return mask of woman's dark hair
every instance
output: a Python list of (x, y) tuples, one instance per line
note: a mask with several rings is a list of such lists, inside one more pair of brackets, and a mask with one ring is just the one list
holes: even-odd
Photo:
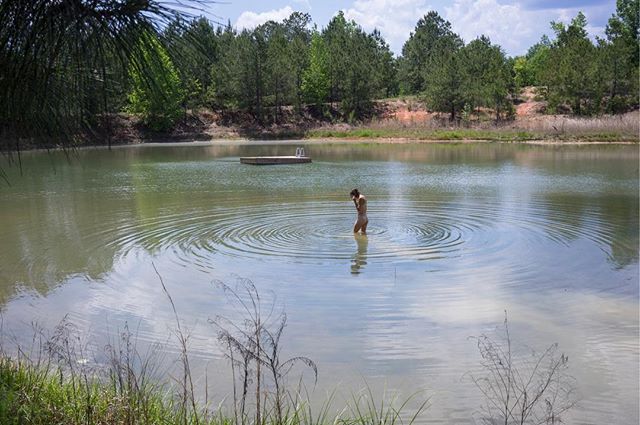
[(356, 188), (355, 188), (350, 192), (350, 196), (352, 196), (359, 197), (360, 193), (358, 189)]

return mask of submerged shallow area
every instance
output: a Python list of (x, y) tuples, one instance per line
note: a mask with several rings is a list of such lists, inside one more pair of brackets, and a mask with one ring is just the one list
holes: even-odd
[[(431, 423), (471, 423), (482, 397), (464, 376), (478, 367), (479, 355), (471, 336), (493, 332), (508, 311), (512, 335), (519, 345), (541, 349), (556, 341), (568, 356), (581, 407), (569, 412), (571, 423), (633, 423), (638, 421), (638, 146), (537, 146), (502, 144), (308, 144), (304, 149), (313, 159), (313, 164), (254, 167), (238, 163), (241, 156), (291, 155), (295, 144), (188, 144), (79, 150), (70, 154), (29, 152), (22, 156), (23, 173), (4, 163), (11, 185), (0, 188), (0, 297), (4, 334), (28, 340), (32, 321), (53, 327), (65, 315), (99, 343), (125, 322), (135, 324), (140, 342), (166, 341), (174, 319), (153, 267), (160, 272), (190, 333), (195, 367), (209, 372), (220, 400), (228, 394), (228, 372), (209, 319), (230, 312), (214, 280), (231, 281), (237, 276), (251, 279), (261, 292), (273, 293), (289, 318), (283, 345), (287, 354), (309, 356), (319, 365), (318, 391), (369, 386), (410, 392), (426, 388), (433, 400), (423, 419)], [(350, 233), (356, 215), (347, 193), (356, 186), (369, 198), (369, 234), (365, 237)], [(166, 351), (177, 352), (176, 343), (168, 342)]]

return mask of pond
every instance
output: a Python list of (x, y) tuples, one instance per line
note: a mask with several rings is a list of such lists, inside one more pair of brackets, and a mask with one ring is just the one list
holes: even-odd
[[(336, 388), (347, 395), (366, 386), (408, 393), (424, 389), (432, 401), (422, 421), (432, 423), (472, 423), (484, 400), (468, 376), (481, 372), (476, 336), (498, 332), (507, 313), (513, 346), (542, 350), (555, 342), (567, 356), (579, 406), (565, 415), (571, 424), (638, 423), (639, 307), (638, 147), (620, 145), (420, 144), (314, 143), (286, 142), (165, 144), (79, 150), (68, 154), (33, 152), (22, 153), (22, 176), (16, 165), (2, 164), (10, 184), (0, 184), (0, 303), (4, 339), (29, 340), (32, 322), (51, 328), (65, 316), (100, 345), (126, 322), (135, 329), (140, 344), (162, 341), (168, 354), (179, 350), (170, 331), (176, 327), (172, 310), (154, 269), (162, 276), (184, 326), (189, 329), (194, 368), (207, 372), (217, 403), (229, 394), (228, 369), (210, 319), (230, 313), (226, 298), (215, 281), (233, 283), (237, 277), (251, 279), (262, 294), (273, 294), (289, 318), (283, 339), (284, 354), (312, 357), (318, 367), (317, 399)], [(301, 165), (255, 166), (239, 164), (239, 156), (290, 155), (302, 144), (314, 163)], [(356, 186), (368, 199), (369, 235), (356, 237), (351, 232), (356, 213), (348, 194)]]

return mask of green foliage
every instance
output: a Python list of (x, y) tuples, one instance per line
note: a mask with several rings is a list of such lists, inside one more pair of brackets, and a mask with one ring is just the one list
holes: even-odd
[(322, 32), (328, 55), (329, 102), (340, 102), (341, 110), (344, 117), (350, 117), (352, 121), (360, 119), (367, 115), (371, 110), (373, 98), (378, 94), (390, 92), (393, 85), (393, 65), (392, 56), (388, 46), (381, 38), (378, 32), (367, 34), (353, 21), (347, 21), (343, 13), (339, 12)]
[(210, 106), (223, 112), (239, 107), (239, 78), (237, 71), (239, 68), (239, 58), (236, 51), (236, 34), (230, 24), (223, 29), (218, 29), (216, 36), (220, 50), (219, 60), (213, 63), (209, 71), (211, 76), (211, 83), (206, 92), (206, 101)]
[(543, 36), (541, 41), (530, 47), (526, 55), (515, 58), (513, 66), (514, 76), (514, 83), (518, 89), (527, 86), (537, 86), (542, 84), (542, 76), (546, 63), (551, 43), (547, 37)]
[(188, 23), (183, 22), (182, 18), (177, 18), (168, 25), (162, 35), (162, 40), (167, 52), (183, 83), (183, 88), (185, 95), (186, 106), (190, 108), (198, 108), (206, 105), (206, 94), (212, 83), (212, 75), (210, 71), (213, 64), (219, 60), (220, 52), (219, 41), (213, 26), (206, 18), (200, 17)]
[(481, 106), (492, 108), (496, 111), (496, 119), (499, 120), (501, 112), (508, 109), (509, 102), (508, 98), (512, 80), (509, 64), (504, 53), (500, 47), (492, 44), (487, 37), (482, 36), (463, 47), (460, 51), (461, 72), (462, 76), (461, 89), (465, 102), (473, 108)]
[(542, 86), (550, 112), (570, 112), (576, 115), (588, 115), (606, 112), (614, 113), (623, 112), (638, 105), (638, 48), (638, 1), (617, 1), (617, 14), (611, 17), (606, 29), (607, 39), (598, 39), (595, 45), (589, 38), (586, 30), (587, 22), (585, 16), (580, 12), (568, 25), (552, 22), (552, 27), (556, 36), (555, 40), (540, 46), (531, 56), (531, 61), (535, 60), (534, 80)]
[(598, 51), (591, 41), (587, 36), (586, 27), (587, 23), (584, 15), (580, 12), (571, 22), (568, 27), (561, 23), (552, 22), (551, 26), (556, 34), (556, 39), (550, 49), (544, 70), (542, 74), (544, 84), (547, 88), (547, 96), (550, 111), (556, 111), (569, 108), (575, 115), (590, 114), (599, 110), (602, 96), (596, 81), (597, 74), (596, 69)]
[(270, 21), (251, 30), (237, 32), (230, 26), (218, 27), (202, 16), (187, 21), (154, 1), (108, 0), (65, 2), (5, 0), (0, 3), (0, 144), (5, 149), (24, 139), (67, 141), (93, 132), (109, 115), (129, 105), (129, 110), (143, 115), (145, 122), (156, 131), (171, 128), (183, 108), (211, 107), (224, 117), (251, 116), (259, 126), (282, 121), (288, 113), (303, 114), (305, 103), (314, 103), (326, 118), (360, 122), (373, 112), (373, 100), (402, 94), (419, 95), (431, 110), (447, 113), (454, 121), (468, 104), (467, 119), (479, 108), (492, 108), (497, 119), (514, 115), (511, 99), (520, 87), (535, 86), (548, 102), (548, 111), (582, 115), (623, 112), (639, 106), (639, 94), (639, 1), (617, 0), (616, 13), (608, 20), (605, 39), (589, 39), (586, 18), (580, 12), (570, 24), (552, 23), (554, 41), (544, 36), (522, 56), (510, 59), (484, 36), (465, 45), (446, 20), (433, 10), (420, 19), (403, 47), (401, 56), (396, 58), (379, 31), (368, 32), (339, 12), (322, 30), (310, 29), (311, 16), (296, 11), (281, 22)]
[(309, 67), (304, 71), (302, 79), (302, 90), (305, 100), (310, 103), (313, 103), (319, 106), (327, 100), (330, 88), (328, 54), (327, 48), (323, 38), (319, 33), (315, 32), (312, 35), (309, 53)]
[(607, 38), (612, 42), (618, 42), (621, 46), (621, 52), (626, 61), (632, 66), (638, 67), (640, 63), (640, 4), (637, 0), (617, 0), (616, 14), (609, 19), (606, 30)]
[(239, 109), (250, 112), (259, 124), (263, 124), (272, 119), (276, 122), (281, 120), (284, 105), (294, 105), (297, 112), (301, 112), (303, 100), (303, 74), (308, 67), (311, 33), (307, 28), (310, 22), (310, 15), (298, 12), (294, 12), (282, 22), (270, 21), (251, 30), (244, 30), (238, 35), (230, 26), (216, 33), (220, 55), (210, 68), (211, 84), (206, 90), (209, 104), (224, 113), (230, 110)]
[[(170, 14), (177, 13), (158, 1), (108, 0), (58, 2), (47, 0), (1, 0), (0, 5), (0, 148), (19, 148), (22, 140), (29, 139), (30, 144), (47, 146), (58, 143), (66, 144), (93, 133), (104, 114), (118, 111), (125, 98), (128, 63), (138, 55), (136, 47), (142, 33), (155, 33), (156, 26), (167, 22)], [(148, 69), (142, 68), (138, 72), (146, 75)]]
[(196, 423), (197, 417), (180, 411), (178, 406), (159, 388), (144, 387), (119, 391), (117, 382), (102, 383), (93, 375), (63, 377), (60, 370), (34, 366), (26, 362), (16, 362), (4, 357), (0, 361), (0, 416), (3, 424), (12, 425), (24, 424), (43, 425), (53, 424), (118, 423), (139, 423), (143, 424), (162, 423), (181, 423), (185, 417), (188, 423)]
[(371, 36), (375, 42), (375, 60), (373, 68), (375, 81), (374, 86), (377, 89), (376, 98), (386, 98), (395, 96), (399, 93), (398, 72), (398, 60), (393, 55), (388, 45), (380, 33), (375, 29)]
[(238, 58), (236, 63), (239, 67), (235, 71), (239, 79), (238, 92), (239, 105), (242, 108), (250, 111), (259, 124), (263, 124), (265, 85), (266, 47), (268, 42), (265, 31), (265, 26), (263, 25), (258, 27), (252, 32), (245, 30), (238, 36), (236, 45)]
[(526, 56), (527, 60), (527, 64), (531, 78), (529, 85), (542, 85), (542, 75), (547, 64), (551, 43), (547, 36), (543, 36), (540, 41), (530, 48), (529, 49)]
[[(461, 129), (449, 130), (435, 129), (437, 130), (426, 130), (422, 127), (372, 128), (362, 127), (346, 130), (324, 129), (311, 130), (307, 132), (306, 137), (311, 138), (358, 138), (365, 139), (388, 138), (402, 138), (418, 140), (478, 140), (501, 141), (528, 140), (536, 140), (543, 139), (546, 135), (529, 132), (517, 131), (508, 129), (494, 130)], [(617, 140), (623, 139), (618, 135)]]
[(265, 26), (268, 40), (266, 50), (266, 71), (268, 75), (267, 82), (268, 102), (275, 106), (275, 122), (279, 121), (283, 104), (290, 104), (293, 100), (290, 96), (293, 92), (293, 74), (291, 73), (292, 63), (292, 55), (288, 54), (289, 45), (286, 36), (284, 26), (273, 22), (268, 22)]
[(431, 11), (417, 22), (417, 23), (414, 31), (404, 45), (402, 51), (402, 59), (399, 65), (399, 75), (401, 90), (403, 94), (418, 94), (424, 91), (429, 84), (429, 80), (425, 74), (425, 69), (429, 64), (435, 60), (434, 56), (440, 55), (438, 41), (444, 38), (459, 38), (451, 29), (451, 24), (438, 15), (436, 11)]
[(438, 39), (433, 45), (433, 51), (423, 71), (423, 79), (428, 82), (423, 92), (426, 103), (433, 111), (448, 112), (452, 121), (456, 118), (457, 114), (464, 105), (465, 99), (464, 87), (462, 86), (464, 66), (460, 52), (462, 41), (456, 34), (448, 34)]
[(180, 117), (182, 112), (181, 107), (183, 96), (180, 78), (164, 48), (153, 34), (147, 33), (140, 38), (138, 46), (140, 56), (129, 66), (129, 74), (132, 81), (132, 89), (128, 96), (130, 112), (140, 114), (147, 125), (155, 131), (165, 131), (171, 128)]
[(513, 69), (514, 73), (514, 83), (518, 89), (527, 86), (533, 85), (533, 76), (526, 57), (522, 56), (519, 56), (514, 59)]
[(304, 94), (303, 88), (304, 74), (310, 62), (310, 53), (312, 32), (307, 28), (311, 22), (311, 16), (306, 13), (295, 12), (289, 17), (283, 23), (288, 44), (288, 48), (286, 52), (290, 58), (290, 73), (293, 79), (292, 89), (293, 103), (297, 112), (301, 114)]
[(419, 21), (416, 31), (403, 48), (404, 58), (400, 65), (401, 77), (406, 78), (406, 91), (420, 90), (428, 107), (435, 111), (449, 113), (451, 121), (455, 120), (463, 107), (467, 105), (466, 119), (470, 118), (471, 111), (481, 106), (493, 108), (496, 112), (496, 119), (500, 118), (502, 112), (508, 110), (510, 103), (508, 97), (513, 84), (510, 66), (504, 53), (499, 46), (492, 45), (489, 39), (483, 36), (473, 41), (465, 46), (460, 37), (451, 31), (451, 24), (444, 20), (436, 12), (431, 12)]
[[(352, 411), (352, 416), (345, 416), (347, 406), (330, 417), (332, 396), (318, 414), (311, 413), (309, 394), (303, 388), (302, 374), (296, 388), (289, 386), (287, 378), (296, 364), (310, 369), (316, 381), (318, 372), (315, 363), (306, 356), (282, 357), (282, 337), (286, 324), (286, 314), (273, 315), (268, 313), (278, 310), (274, 298), (261, 297), (251, 281), (240, 279), (232, 286), (217, 281), (237, 315), (212, 319), (221, 348), (229, 355), (230, 374), (233, 379), (233, 396), (223, 402), (233, 406), (230, 412), (221, 406), (212, 407), (205, 387), (203, 400), (196, 400), (189, 358), (188, 338), (184, 335), (173, 300), (160, 277), (160, 282), (174, 313), (177, 327), (175, 331), (180, 350), (177, 368), (173, 368), (164, 356), (164, 346), (157, 344), (139, 352), (136, 339), (127, 326), (100, 351), (95, 343), (85, 345), (83, 336), (73, 324), (65, 319), (50, 332), (37, 329), (31, 346), (10, 348), (17, 355), (11, 356), (0, 345), (0, 423), (10, 425), (41, 425), (128, 424), (237, 425), (253, 423), (265, 425), (296, 425), (334, 423), (367, 423), (369, 412)], [(388, 411), (389, 425), (406, 416), (403, 411), (409, 399), (399, 405), (383, 396), (379, 404), (381, 413)], [(418, 408), (409, 424), (425, 409), (426, 401)], [(251, 402), (252, 394), (256, 394), (254, 407)], [(95, 355), (101, 362), (90, 360)]]
[(460, 114), (462, 122), (463, 122), (465, 126), (468, 126), (471, 120), (471, 116), (473, 112), (473, 110), (470, 104), (469, 103), (465, 103), (463, 108)]
[(607, 42), (601, 41), (600, 47), (603, 52), (601, 62), (605, 78), (605, 91), (608, 96), (607, 112), (620, 112), (632, 107), (637, 107), (640, 102), (639, 72), (640, 60), (640, 3), (636, 0), (618, 0), (616, 12), (609, 20), (606, 28)]

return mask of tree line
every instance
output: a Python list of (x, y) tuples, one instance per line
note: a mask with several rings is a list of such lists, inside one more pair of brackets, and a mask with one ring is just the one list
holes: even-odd
[(567, 25), (552, 21), (553, 39), (545, 35), (522, 56), (508, 57), (502, 48), (483, 35), (466, 43), (437, 12), (432, 11), (421, 18), (405, 44), (399, 57), (395, 57), (379, 31), (367, 33), (355, 21), (348, 21), (341, 11), (323, 28), (312, 27), (310, 14), (296, 12), (281, 22), (270, 21), (251, 30), (236, 31), (229, 25), (215, 28), (203, 17), (187, 23), (176, 21), (160, 35), (175, 64), (186, 93), (185, 102), (190, 108), (205, 107), (220, 111), (222, 115), (239, 111), (247, 112), (260, 124), (280, 123), (285, 112), (302, 114), (305, 107), (315, 113), (348, 121), (363, 119), (371, 114), (375, 99), (414, 94), (431, 110), (449, 114), (451, 121), (464, 118), (483, 107), (494, 111), (496, 120), (512, 118), (520, 89), (526, 86), (536, 86), (540, 96), (548, 101), (548, 112), (581, 115), (623, 112), (638, 106), (638, 53), (639, 49), (638, 2), (633, 0), (618, 0), (616, 13), (608, 20), (605, 38), (589, 39), (586, 17), (581, 12)]
[(310, 14), (295, 12), (281, 22), (270, 21), (251, 30), (236, 31), (231, 25), (215, 28), (203, 17), (186, 24), (176, 20), (160, 35), (171, 55), (188, 94), (185, 100), (189, 107), (207, 107), (220, 111), (224, 115), (240, 110), (248, 112), (260, 124), (281, 122), (286, 109), (300, 115), (308, 104), (319, 114), (328, 112), (333, 104), (345, 119), (359, 119), (371, 112), (372, 100), (397, 94), (396, 61), (388, 45), (378, 31), (367, 33), (353, 21), (349, 21), (339, 12), (324, 29), (311, 28)]
[(189, 109), (207, 108), (217, 111), (223, 119), (242, 114), (262, 126), (309, 114), (324, 119), (350, 121), (364, 120), (374, 112), (375, 100), (402, 95), (418, 96), (430, 110), (446, 113), (452, 121), (462, 119), (482, 108), (492, 110), (496, 120), (511, 118), (520, 88), (534, 85), (548, 104), (548, 111), (584, 115), (622, 112), (638, 107), (639, 3), (635, 0), (617, 0), (616, 13), (609, 18), (604, 38), (590, 39), (585, 16), (580, 12), (568, 25), (551, 22), (552, 37), (544, 36), (522, 56), (508, 57), (502, 48), (484, 35), (466, 43), (435, 10), (421, 18), (397, 58), (378, 30), (367, 32), (340, 12), (323, 28), (312, 26), (310, 14), (295, 12), (281, 22), (270, 21), (255, 28), (238, 31), (230, 25), (215, 25), (204, 17), (190, 18), (153, 0), (100, 0), (65, 2), (1, 0), (0, 9), (0, 138), (4, 140), (53, 136), (96, 127), (110, 113), (125, 111), (140, 114), (149, 128), (166, 131)]

